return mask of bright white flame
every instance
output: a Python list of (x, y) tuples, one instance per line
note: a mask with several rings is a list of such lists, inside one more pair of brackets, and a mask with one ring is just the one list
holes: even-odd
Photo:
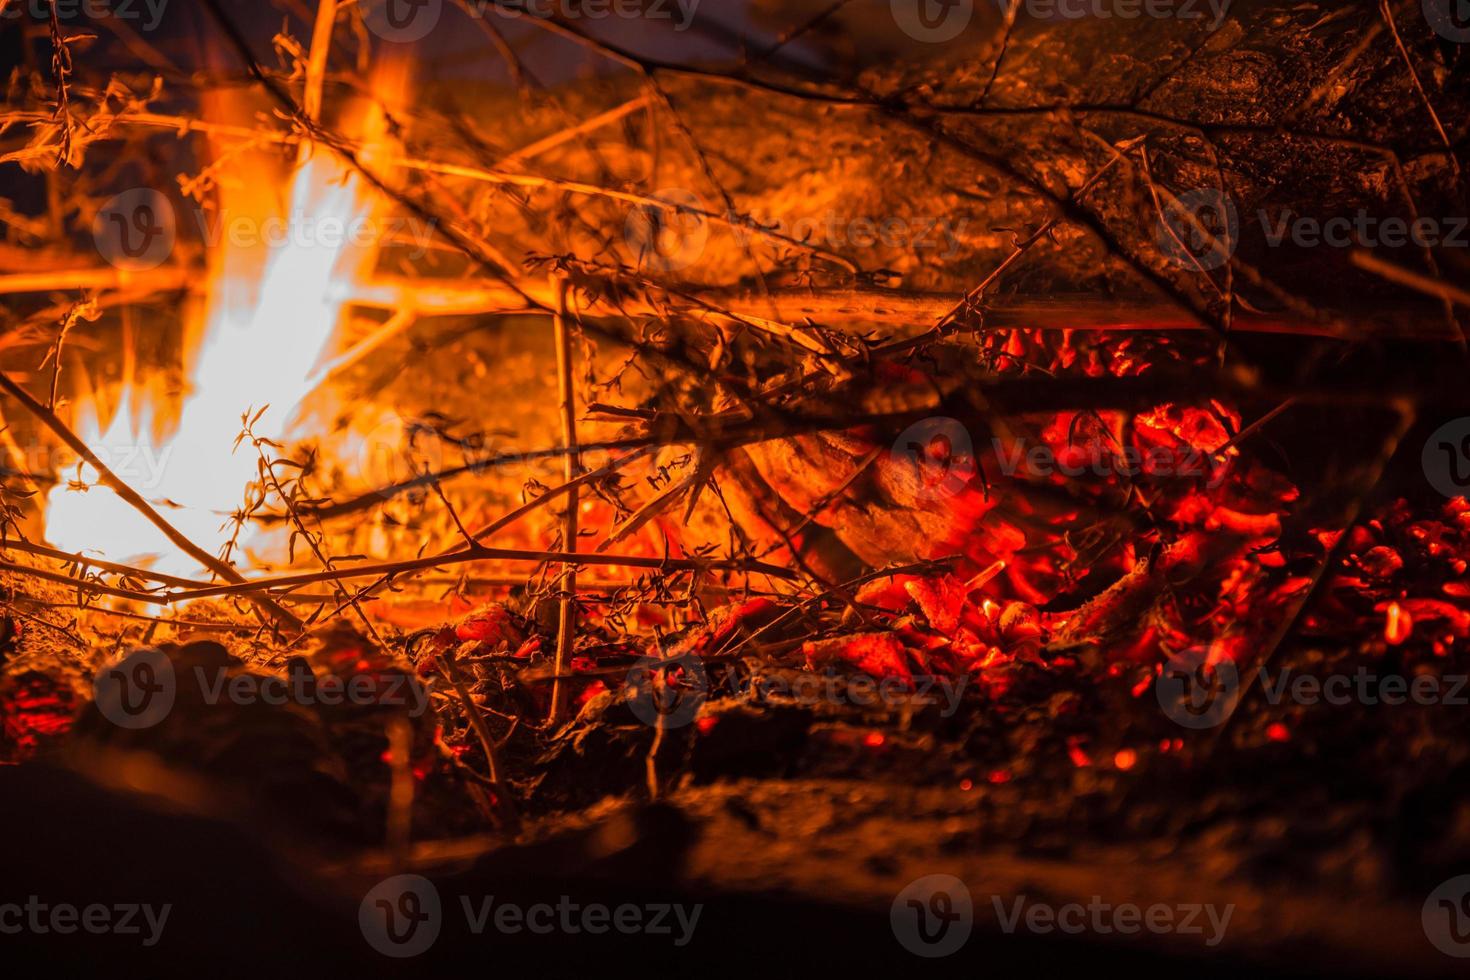
[[(215, 277), (203, 340), (192, 370), (176, 434), (158, 447), (147, 413), (134, 424), (127, 394), (105, 433), (95, 415), (77, 420), (78, 434), (100, 458), (148, 500), (177, 503), (157, 508), (181, 532), (200, 546), (216, 554), (228, 538), (227, 517), (241, 505), (245, 486), (257, 476), (257, 454), (248, 442), (231, 451), (245, 412), (270, 406), (255, 427), (256, 435), (281, 440), (299, 402), (309, 391), (308, 379), (334, 333), (342, 302), (332, 298), (334, 277), (350, 248), (349, 235), (321, 234), (321, 228), (349, 228), (368, 217), (369, 206), (355, 176), (344, 181), (340, 166), (324, 155), (305, 160), (295, 171), (286, 218), (310, 223), (316, 231), (285, 236), (286, 242), (268, 252), (260, 281), (243, 281), (241, 265), (226, 254)], [(90, 488), (78, 491), (63, 483), (52, 489), (48, 499), (47, 538), (60, 549), (97, 551), (120, 561), (156, 556), (152, 567), (177, 575), (197, 574), (197, 562), (180, 553), (155, 527), (104, 486), (96, 486), (97, 472), (83, 463), (80, 478)]]

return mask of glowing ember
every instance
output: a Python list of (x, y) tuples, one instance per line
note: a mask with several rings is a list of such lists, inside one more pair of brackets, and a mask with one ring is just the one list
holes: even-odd
[(1397, 602), (1391, 602), (1388, 607), (1386, 615), (1384, 636), (1387, 642), (1393, 645), (1400, 645), (1410, 636), (1413, 626), (1413, 616)]

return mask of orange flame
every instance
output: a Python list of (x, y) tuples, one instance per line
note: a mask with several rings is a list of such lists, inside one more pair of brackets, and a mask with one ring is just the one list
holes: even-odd
[[(279, 441), (289, 434), (297, 407), (318, 381), (312, 373), (331, 343), (343, 305), (343, 283), (357, 279), (376, 255), (371, 237), (340, 233), (338, 229), (370, 228), (380, 201), (338, 159), (304, 149), (291, 173), (287, 200), (272, 204), (275, 170), (268, 161), (239, 165), (218, 188), (220, 209), (213, 224), (200, 222), (206, 233), (220, 236), (210, 254), (208, 297), (195, 351), (175, 432), (167, 441), (155, 437), (155, 406), (126, 387), (109, 426), (102, 428), (94, 401), (80, 405), (75, 430), (104, 461), (131, 460), (119, 475), (147, 498), (185, 535), (210, 551), (222, 548), (229, 536), (229, 515), (239, 508), (246, 485), (257, 477), (257, 455), (248, 443), (233, 449), (245, 413), (265, 410), (253, 429), (258, 436)], [(98, 481), (92, 466), (81, 464), (78, 479), (57, 485), (48, 496), (47, 538), (60, 549), (100, 552), (116, 560), (149, 561), (158, 570), (181, 575), (198, 573), (197, 563), (173, 549), (160, 532)], [(382, 113), (371, 109), (356, 127), (368, 155), (386, 143)], [(242, 227), (254, 230), (244, 242), (236, 233)]]

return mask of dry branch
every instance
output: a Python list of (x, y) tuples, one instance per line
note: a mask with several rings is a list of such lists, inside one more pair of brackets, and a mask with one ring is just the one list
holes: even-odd
[(1420, 293), (1470, 308), (1470, 291), (1450, 283), (1425, 276), (1379, 258), (1360, 248), (1352, 253), (1350, 259), (1354, 265), (1394, 283)]
[(794, 580), (797, 576), (787, 568), (764, 563), (722, 559), (698, 560), (515, 549), (491, 548), (479, 545), (444, 555), (433, 555), (415, 559), (354, 565), (325, 571), (277, 576), (168, 594), (170, 601), (182, 601), (213, 596), (250, 595), (269, 589), (294, 587), (342, 579), (400, 574), (417, 570), (471, 562), (497, 560), (519, 562), (598, 565), (651, 569), (661, 571), (721, 571), (761, 574), (785, 580)]
[(207, 583), (165, 574), (105, 560), (80, 553), (73, 553), (28, 542), (12, 539), (0, 543), (0, 551), (13, 550), (48, 558), (81, 567), (90, 567), (131, 578), (184, 588), (196, 588), (207, 587)]
[(138, 602), (154, 604), (167, 604), (168, 600), (164, 595), (140, 592), (136, 590), (120, 588), (103, 582), (89, 579), (82, 579), (57, 571), (12, 563), (7, 561), (0, 560), (0, 570), (22, 576), (37, 578), (69, 586), (87, 594), (104, 595)]
[[(553, 283), (556, 299), (553, 327), (562, 432), (564, 480), (567, 497), (562, 524), (562, 546), (565, 551), (575, 553), (578, 549), (579, 485), (575, 482), (580, 473), (572, 358), (571, 334), (568, 323), (567, 284), (562, 276), (554, 276)], [(566, 565), (562, 576), (555, 667), (558, 676), (570, 661), (575, 643), (576, 617), (576, 565)], [(549, 723), (557, 725), (565, 711), (567, 687), (559, 681), (553, 685)]]
[[(637, 295), (620, 297), (616, 307), (605, 297), (579, 297), (583, 319), (710, 315), (709, 306), (728, 311), (728, 319), (759, 318), (774, 305), (787, 332), (807, 321), (834, 328), (887, 328), (909, 332), (966, 304), (964, 294), (856, 287), (809, 289), (773, 289), (768, 293), (722, 289), (703, 290), (704, 303), (681, 302), (675, 295), (654, 303)], [(1005, 297), (976, 307), (992, 329), (1024, 328), (1089, 332), (1122, 331), (1200, 331), (1199, 321), (1172, 305), (1143, 299), (1061, 295), (1057, 297)], [(375, 346), (411, 325), (406, 318), (416, 316), (505, 315), (539, 311), (526, 303), (522, 292), (491, 284), (442, 279), (383, 276), (358, 286), (344, 286), (332, 297), (357, 306), (395, 311), (395, 318), (369, 338)], [(199, 276), (185, 268), (166, 266), (145, 272), (131, 273), (109, 267), (79, 268), (65, 271), (0, 275), (0, 294), (84, 289), (179, 290), (198, 284)], [(1445, 324), (1368, 308), (1348, 323), (1361, 339), (1437, 340), (1457, 338)], [(1318, 320), (1282, 313), (1237, 311), (1231, 332), (1332, 337), (1335, 331)], [(356, 349), (327, 367), (335, 371), (370, 351)], [(529, 292), (543, 292), (528, 281)], [(1437, 288), (1427, 294), (1441, 297)], [(1357, 256), (1354, 262), (1368, 268)]]

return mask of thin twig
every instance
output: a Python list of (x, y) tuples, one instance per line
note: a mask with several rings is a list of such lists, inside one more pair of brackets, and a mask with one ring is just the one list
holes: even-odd
[[(275, 446), (270, 441), (257, 436), (252, 427), (261, 415), (258, 411), (253, 418), (241, 417), (245, 427), (240, 438), (248, 439), (256, 450), (261, 478), (275, 493), (285, 510), (295, 532), (300, 534), (317, 560), (325, 569), (330, 570), (334, 567), (322, 544), (321, 535), (312, 532), (305, 524), (292, 493), (288, 492), (275, 471), (275, 465), (295, 465), (290, 462), (270, 458), (266, 452), (267, 446)], [(357, 600), (349, 594), (339, 582), (333, 582), (339, 593), (353, 609), (369, 634), (381, 648), (386, 645)], [(299, 474), (293, 488), (299, 492), (301, 487)]]
[(495, 748), (495, 741), (468, 688), (458, 671), (452, 651), (446, 650), (435, 656), (440, 669), (453, 686), (469, 723), (475, 732), (485, 754), (489, 780), (492, 785), (499, 816), (506, 817), (512, 823), (516, 820), (514, 803), (501, 782)]
[[(567, 284), (564, 277), (555, 274), (553, 284), (556, 300), (553, 323), (563, 447), (568, 451), (564, 457), (564, 484), (568, 487), (562, 527), (562, 548), (568, 552), (577, 552), (579, 487), (575, 482), (580, 474), (571, 342), (567, 308)], [(571, 658), (575, 643), (576, 617), (576, 565), (569, 564), (564, 568), (560, 588), (561, 593), (555, 667), (559, 675)], [(566, 711), (567, 686), (558, 681), (553, 686), (549, 723), (556, 726)]]
[(497, 170), (511, 167), (543, 154), (571, 140), (619, 120), (645, 107), (650, 97), (645, 93), (571, 127), (566, 128), (523, 147), (498, 160), (495, 166)]
[(1389, 0), (1380, 0), (1380, 10), (1410, 77), (1414, 88), (1426, 110), (1441, 141), (1447, 150), (1451, 167), (1457, 181), (1460, 174), (1459, 164), (1454, 151), (1454, 145), (1443, 125), (1423, 85), (1418, 72), (1398, 30)]
[[(1064, 214), (1058, 213), (1042, 224), (1029, 237), (1016, 242), (1012, 252), (957, 304), (940, 319), (937, 328), (942, 328), (966, 311), (973, 308), (997, 280), (1029, 250), (1048, 236), (1065, 218)], [(1077, 203), (1132, 149), (1145, 141), (1147, 137), (1143, 136), (1122, 142), (1113, 148), (1113, 154), (1106, 164), (1097, 169), (1072, 196), (1071, 201)]]
[(111, 586), (103, 582), (73, 577), (62, 572), (28, 566), (0, 560), (0, 570), (26, 577), (37, 578), (69, 586), (85, 593), (115, 597), (145, 603), (165, 605), (171, 601), (166, 593), (152, 594)]
[(49, 558), (69, 564), (91, 567), (132, 578), (183, 588), (196, 588), (207, 587), (209, 583), (165, 574), (105, 560), (81, 553), (73, 553), (21, 540), (11, 539), (0, 542), (0, 551), (13, 550)]
[(1406, 288), (1449, 302), (1470, 307), (1470, 291), (1450, 283), (1425, 276), (1379, 258), (1362, 249), (1352, 251), (1349, 257), (1352, 264), (1360, 268)]
[(570, 563), (642, 568), (666, 571), (722, 571), (766, 575), (791, 581), (797, 577), (790, 569), (760, 562), (744, 562), (720, 559), (705, 560), (662, 558), (520, 549), (506, 549), (478, 546), (445, 555), (434, 555), (392, 562), (377, 562), (337, 568), (327, 571), (293, 574), (257, 579), (168, 594), (171, 601), (183, 601), (213, 596), (249, 595), (270, 589), (292, 587), (357, 577), (396, 575), (423, 569), (464, 563), (495, 560), (544, 563)]
[(320, 119), (323, 100), (323, 89), (329, 60), (331, 44), (337, 9), (337, 0), (319, 0), (308, 57), (303, 99), (303, 113), (314, 121)]
[[(1417, 417), (1417, 408), (1410, 400), (1402, 400), (1395, 406), (1398, 416), (1397, 425), (1384, 440), (1377, 456), (1370, 464), (1361, 485), (1349, 504), (1341, 532), (1326, 552), (1291, 610), (1272, 633), (1266, 643), (1257, 669), (1246, 673), (1234, 708), (1226, 717), (1227, 722), (1250, 692), (1258, 676), (1265, 678), (1265, 672), (1325, 581), (1330, 578), (1330, 570), (1336, 565), (1367, 502), (1376, 489)], [(1226, 727), (1222, 724), (1216, 731), (1215, 745), (1222, 745)]]
[[(610, 462), (599, 469), (585, 472), (574, 481), (554, 487), (471, 533), (467, 536), (478, 542), (488, 537), (576, 487), (607, 477), (634, 461), (657, 450), (658, 446), (647, 446)], [(374, 595), (394, 582), (399, 573), (390, 573), (355, 593), (356, 598), (361, 599)], [(431, 485), (441, 490), (440, 477), (436, 475)], [(523, 584), (524, 580), (506, 580), (504, 584), (516, 585)], [(458, 551), (458, 547), (441, 552), (443, 556), (451, 555)], [(342, 606), (338, 606), (333, 615), (341, 611)]]

